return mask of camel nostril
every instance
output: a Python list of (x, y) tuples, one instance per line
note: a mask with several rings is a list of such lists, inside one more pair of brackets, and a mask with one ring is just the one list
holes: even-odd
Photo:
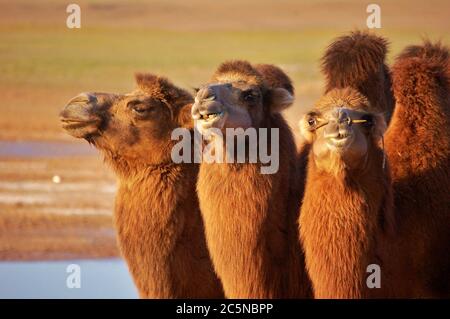
[(212, 101), (216, 99), (216, 96), (214, 90), (210, 88), (207, 88), (205, 91), (204, 95), (203, 96), (203, 101)]
[(82, 93), (78, 95), (70, 100), (67, 105), (78, 103), (96, 103), (97, 101), (97, 97), (94, 95), (90, 93)]
[(351, 119), (348, 113), (345, 109), (339, 109), (338, 116), (338, 121), (340, 124), (344, 124), (351, 125)]
[(98, 116), (94, 114), (93, 110), (96, 105), (98, 101), (96, 95), (89, 93), (82, 93), (71, 99), (69, 102), (68, 102), (60, 113), (60, 119), (65, 122), (76, 121), (92, 121), (93, 119), (98, 120)]
[(216, 96), (214, 91), (212, 88), (208, 87), (203, 87), (205, 88), (200, 89), (197, 94), (196, 99), (197, 100), (201, 102), (206, 101), (211, 101), (215, 100)]

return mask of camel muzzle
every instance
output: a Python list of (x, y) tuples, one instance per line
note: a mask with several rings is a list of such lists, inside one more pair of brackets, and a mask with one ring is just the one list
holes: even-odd
[(217, 97), (217, 93), (214, 86), (208, 86), (199, 90), (195, 99), (195, 102), (192, 108), (192, 116), (194, 120), (213, 121), (223, 116), (224, 112), (224, 108), (222, 104), (218, 101)]
[(70, 100), (60, 113), (60, 120), (62, 124), (62, 128), (66, 130), (71, 135), (77, 138), (85, 138), (96, 133), (101, 122), (101, 118), (95, 112), (95, 107), (98, 102), (97, 98), (95, 95), (88, 93), (83, 93)]

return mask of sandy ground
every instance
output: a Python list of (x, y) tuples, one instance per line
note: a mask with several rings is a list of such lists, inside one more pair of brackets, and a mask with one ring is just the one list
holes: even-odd
[[(70, 30), (66, 28), (66, 3), (55, 0), (0, 0), (0, 130), (0, 141), (16, 141), (25, 140), (75, 142), (59, 127), (58, 112), (70, 98), (83, 91), (127, 92), (133, 88), (133, 72), (149, 71), (165, 75), (179, 85), (189, 89), (206, 81), (217, 65), (226, 59), (241, 58), (257, 63), (273, 63), (282, 67), (293, 79), (296, 87), (296, 102), (285, 114), (296, 133), (296, 124), (302, 113), (320, 96), (323, 87), (319, 59), (328, 43), (334, 38), (356, 28), (365, 28), (367, 2), (352, 0), (291, 0), (271, 1), (267, 0), (191, 1), (174, 0), (128, 1), (109, 0), (77, 1), (82, 11), (82, 29)], [(0, 260), (27, 259), (46, 259), (111, 257), (118, 254), (111, 220), (115, 186), (114, 177), (96, 154), (78, 157), (0, 157)], [(375, 31), (391, 40), (390, 61), (408, 44), (419, 43), (424, 36), (450, 43), (449, 0), (403, 1), (384, 0), (375, 2), (382, 7), (382, 29)], [(53, 175), (61, 176), (61, 183), (52, 182)]]
[[(74, 157), (67, 158), (13, 159), (0, 159), (0, 260), (72, 259), (110, 257), (118, 256), (112, 220), (115, 181), (111, 173), (107, 170), (98, 156)], [(59, 183), (54, 183), (54, 176), (59, 176)]]

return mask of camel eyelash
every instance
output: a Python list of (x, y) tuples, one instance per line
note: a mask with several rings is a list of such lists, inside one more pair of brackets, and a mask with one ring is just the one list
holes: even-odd
[(133, 108), (137, 105), (142, 104), (142, 101), (138, 100), (131, 100), (133, 101), (129, 101), (127, 104), (128, 109), (129, 108)]

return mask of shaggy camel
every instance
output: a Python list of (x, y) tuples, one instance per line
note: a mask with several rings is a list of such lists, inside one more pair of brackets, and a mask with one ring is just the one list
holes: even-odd
[[(449, 250), (450, 234), (448, 230), (450, 225), (449, 171), (450, 145), (449, 69), (448, 50), (439, 45), (426, 44), (407, 48), (393, 67), (393, 82), (396, 104), (389, 128), (385, 135), (385, 147), (389, 165), (392, 169), (392, 182), (387, 185), (389, 175), (387, 170), (371, 182), (371, 188), (386, 189), (385, 214), (380, 214), (378, 230), (374, 229), (375, 221), (362, 220), (353, 224), (372, 231), (352, 230), (345, 222), (358, 214), (341, 204), (342, 198), (349, 195), (351, 188), (347, 187), (341, 190), (342, 197), (335, 198), (334, 211), (341, 209), (344, 214), (338, 219), (324, 218), (330, 225), (328, 243), (322, 244), (325, 248), (321, 251), (312, 245), (315, 233), (324, 221), (313, 215), (314, 203), (310, 209), (303, 204), (301, 219), (301, 236), (305, 250), (307, 267), (312, 280), (316, 296), (343, 297), (440, 297), (449, 295), (450, 254)], [(362, 91), (360, 87), (376, 87), (366, 80), (371, 78), (376, 84), (387, 78), (383, 59), (370, 52), (373, 47), (382, 43), (379, 38), (360, 33), (338, 39), (329, 49), (324, 59), (324, 72), (328, 80), (327, 89), (333, 90), (333, 84), (330, 79), (342, 77), (348, 87)], [(363, 274), (356, 271), (358, 282), (341, 277), (343, 267), (351, 274), (351, 263), (336, 263), (334, 259), (338, 253), (349, 259), (358, 241), (374, 244), (372, 248), (365, 247), (366, 255), (359, 255), (360, 269), (376, 258), (381, 268), (381, 289), (367, 290)], [(387, 85), (378, 92), (385, 104), (380, 104), (375, 108), (375, 112), (391, 113), (391, 91)], [(315, 195), (308, 192), (318, 185), (317, 178), (308, 174), (306, 197)], [(358, 186), (366, 198), (375, 196), (374, 190)], [(342, 241), (341, 230), (349, 231), (348, 243)], [(378, 61), (379, 69), (385, 72), (372, 72), (373, 61)], [(347, 45), (348, 49), (329, 53), (335, 46), (341, 48)], [(361, 57), (366, 56), (366, 63), (361, 64), (362, 59), (348, 57), (355, 54)], [(345, 60), (346, 66), (338, 70), (329, 65), (339, 65)], [(328, 290), (325, 286), (331, 280), (337, 288)], [(306, 117), (301, 125), (308, 136)], [(316, 210), (324, 207), (323, 201), (317, 201)], [(395, 202), (389, 204), (391, 191)], [(360, 46), (361, 41), (373, 44)], [(330, 197), (328, 192), (320, 197)], [(315, 165), (315, 161), (310, 161), (309, 166)], [(381, 175), (386, 178), (380, 182)], [(356, 69), (360, 75), (355, 76)], [(316, 276), (320, 271), (322, 276)]]
[(386, 149), (392, 171), (397, 223), (397, 233), (394, 241), (387, 246), (390, 250), (394, 268), (392, 276), (396, 279), (396, 297), (450, 297), (450, 110), (450, 54), (447, 47), (426, 41), (422, 46), (411, 46), (405, 49), (393, 65), (393, 86), (396, 104), (391, 123), (385, 135)]
[(350, 88), (332, 90), (319, 100), (313, 111), (308, 113), (301, 121), (301, 129), (305, 139), (311, 144), (307, 167), (307, 178), (299, 222), (301, 241), (305, 250), (306, 266), (313, 285), (315, 298), (362, 298), (371, 296), (366, 286), (367, 266), (374, 263), (379, 264), (377, 253), (384, 233), (392, 216), (392, 201), (390, 180), (388, 168), (383, 166), (383, 152), (378, 144), (386, 126), (384, 117), (372, 108), (370, 102), (361, 94)]
[[(261, 174), (260, 169), (262, 165), (259, 157), (257, 163), (211, 163), (203, 162), (200, 167), (197, 187), (202, 215), (204, 220), (208, 246), (215, 269), (222, 282), (226, 296), (232, 298), (290, 298), (310, 296), (310, 286), (304, 270), (303, 260), (295, 224), (298, 213), (298, 206), (295, 201), (298, 195), (295, 185), (297, 177), (295, 157), (296, 151), (294, 140), (290, 129), (279, 111), (291, 105), (293, 98), (289, 91), (294, 92), (289, 78), (280, 70), (273, 66), (258, 66), (260, 72), (246, 61), (230, 61), (222, 64), (214, 74), (209, 84), (199, 90), (192, 108), (192, 115), (200, 132), (204, 134), (209, 127), (225, 132), (227, 128), (273, 128), (279, 130), (279, 170), (273, 174)], [(219, 142), (216, 146), (226, 142), (226, 137), (217, 134), (211, 138)], [(240, 141), (246, 148), (250, 144), (245, 139)], [(283, 87), (271, 87), (279, 84)], [(268, 144), (272, 145), (269, 137)]]
[(171, 149), (176, 141), (171, 141), (171, 131), (179, 126), (193, 129), (191, 114), (192, 98), (190, 94), (176, 87), (164, 78), (149, 74), (137, 74), (136, 79), (138, 88), (129, 94), (83, 93), (72, 99), (61, 113), (61, 120), (68, 133), (77, 138), (84, 138), (101, 151), (118, 176), (119, 186), (115, 204), (115, 224), (118, 234), (119, 246), (142, 298), (223, 298), (223, 290), (219, 281), (214, 272), (205, 241), (203, 224), (199, 209), (195, 186), (199, 165), (191, 164), (174, 164), (171, 158)]
[[(340, 38), (329, 47), (325, 55), (323, 63), (328, 82), (326, 95), (319, 100), (314, 109), (303, 117), (300, 123), (301, 133), (310, 145), (309, 150), (305, 190), (299, 222), (300, 228), (300, 239), (305, 252), (307, 270), (312, 282), (315, 298), (367, 298), (375, 295), (367, 288), (366, 281), (367, 276), (366, 269), (372, 263), (380, 264), (379, 252), (385, 236), (392, 227), (393, 222), (392, 191), (390, 180), (389, 168), (384, 165), (384, 152), (378, 145), (386, 127), (385, 118), (382, 112), (390, 107), (392, 99), (389, 95), (390, 89), (384, 81), (389, 78), (387, 68), (384, 63), (386, 44), (383, 39), (363, 33), (354, 33), (350, 36)], [(378, 89), (367, 97), (358, 91), (360, 87)], [(347, 73), (351, 74), (350, 79), (344, 78)], [(375, 76), (372, 82), (370, 76)]]
[(388, 50), (388, 43), (386, 39), (374, 35), (359, 31), (355, 31), (348, 36), (343, 36), (336, 39), (327, 49), (322, 59), (322, 70), (326, 79), (326, 88), (325, 93), (333, 89), (351, 87), (365, 96), (370, 103), (373, 109), (385, 113), (386, 122), (389, 122), (394, 106), (394, 100), (391, 89), (392, 83), (390, 72), (388, 67), (385, 62), (385, 58)]

